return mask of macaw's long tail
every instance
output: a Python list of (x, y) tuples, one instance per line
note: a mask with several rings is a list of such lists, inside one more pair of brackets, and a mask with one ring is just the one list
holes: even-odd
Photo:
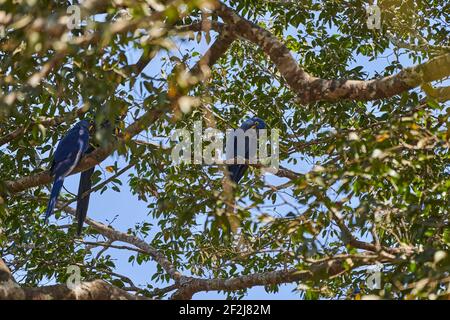
[(83, 225), (83, 224), (87, 215), (88, 207), (89, 205), (90, 193), (83, 197), (83, 194), (91, 189), (92, 183), (91, 178), (94, 172), (95, 166), (81, 173), (79, 186), (77, 199), (77, 203), (76, 216), (78, 225), (77, 226), (77, 233), (80, 237)]
[(60, 193), (63, 186), (64, 178), (64, 176), (56, 176), (55, 179), (51, 192), (50, 198), (45, 216), (45, 223), (49, 222), (48, 221), (48, 218), (53, 214), (54, 210), (59, 194)]

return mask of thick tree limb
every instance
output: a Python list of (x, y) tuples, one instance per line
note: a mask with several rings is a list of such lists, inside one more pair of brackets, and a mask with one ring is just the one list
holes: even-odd
[(0, 282), (0, 300), (143, 300), (147, 299), (146, 297), (133, 295), (123, 290), (109, 284), (101, 280), (95, 280), (90, 282), (83, 282), (77, 287), (71, 290), (66, 284), (61, 284), (49, 286), (37, 287), (29, 287), (11, 286)]
[(220, 15), (235, 34), (259, 46), (270, 58), (286, 81), (289, 86), (296, 94), (300, 103), (306, 104), (318, 101), (339, 101), (344, 99), (365, 101), (391, 97), (419, 86), (424, 83), (442, 79), (450, 75), (450, 53), (439, 56), (419, 65), (404, 69), (397, 74), (382, 78), (367, 81), (342, 79), (334, 80), (321, 79), (310, 75), (301, 68), (288, 49), (279, 39), (266, 30), (240, 16), (220, 1), (216, 12)]
[(371, 264), (371, 258), (363, 258), (358, 260), (352, 259), (353, 266), (345, 268), (345, 260), (339, 259), (312, 264), (307, 270), (299, 270), (294, 268), (286, 270), (273, 271), (241, 276), (227, 279), (200, 279), (190, 278), (187, 282), (183, 283), (179, 289), (172, 295), (172, 299), (191, 299), (194, 293), (205, 291), (233, 291), (245, 289), (257, 286), (263, 286), (272, 285), (295, 282), (301, 282), (313, 280), (327, 279), (341, 274), (366, 264)]
[(145, 297), (133, 295), (123, 290), (109, 284), (101, 280), (96, 280), (89, 282), (83, 282), (77, 287), (71, 290), (67, 285), (63, 284), (48, 286), (33, 288), (27, 288), (25, 287), (21, 288), (25, 295), (24, 299), (31, 300), (144, 300), (148, 299)]

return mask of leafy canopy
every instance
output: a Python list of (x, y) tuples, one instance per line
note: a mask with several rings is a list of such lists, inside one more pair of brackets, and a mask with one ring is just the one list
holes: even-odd
[[(99, 148), (114, 144), (120, 161), (99, 165), (92, 180), (94, 185), (113, 175), (130, 163), (134, 168), (103, 185), (98, 191), (130, 189), (148, 209), (148, 217), (124, 232), (142, 239), (163, 254), (183, 274), (201, 278), (227, 278), (293, 268), (301, 272), (324, 260), (342, 261), (344, 271), (333, 277), (317, 273), (301, 282), (297, 290), (303, 298), (346, 297), (358, 286), (363, 293), (389, 298), (448, 298), (449, 242), (449, 115), (446, 103), (427, 95), (419, 88), (370, 102), (348, 100), (302, 104), (262, 48), (242, 39), (237, 39), (210, 69), (211, 75), (191, 89), (183, 83), (183, 76), (215, 41), (220, 41), (217, 30), (207, 28), (181, 33), (182, 28), (205, 19), (225, 23), (212, 9), (215, 2), (206, 0), (170, 1), (89, 1), (82, 11), (82, 27), (67, 31), (65, 17), (69, 1), (0, 1), (0, 19), (4, 27), (0, 47), (0, 139), (1, 218), (0, 255), (23, 285), (39, 286), (47, 279), (65, 282), (67, 265), (81, 265), (83, 280), (103, 279), (121, 288), (131, 287), (126, 277), (118, 275), (115, 256), (119, 250), (124, 251), (130, 265), (155, 264), (151, 254), (104, 246), (119, 245), (91, 226), (85, 229), (83, 239), (75, 239), (75, 228), (65, 209), (57, 213), (58, 224), (44, 225), (42, 217), (48, 197), (48, 185), (42, 184), (16, 193), (8, 191), (7, 183), (46, 171), (59, 140), (79, 117), (93, 119), (99, 124), (108, 119), (119, 128), (115, 136), (97, 134), (95, 142)], [(274, 34), (289, 49), (305, 72), (326, 79), (367, 79), (395, 74), (405, 67), (421, 63), (446, 52), (449, 45), (448, 1), (378, 1), (382, 15), (382, 30), (368, 30), (364, 1), (311, 1), (232, 0), (227, 3), (237, 13)], [(237, 127), (248, 115), (263, 118), (270, 128), (280, 129), (280, 164), (296, 175), (287, 177), (260, 174), (260, 169), (252, 167), (240, 185), (232, 190), (238, 209), (230, 212), (224, 195), (223, 166), (174, 165), (170, 152), (169, 134), (176, 128), (192, 128), (195, 121), (224, 130)], [(139, 293), (149, 296), (168, 297), (168, 293), (151, 290), (174, 280), (159, 263), (140, 286)], [(382, 263), (382, 289), (370, 289), (365, 285), (367, 267)], [(139, 136), (126, 136), (126, 128), (147, 112), (162, 110), (157, 117), (145, 123)], [(174, 101), (174, 97), (198, 97), (185, 114)], [(230, 297), (242, 297), (247, 289), (238, 287), (227, 292)], [(266, 281), (266, 291), (277, 292), (280, 283)], [(356, 240), (376, 246), (376, 251), (363, 248)], [(63, 204), (75, 197), (66, 193), (61, 199)], [(96, 20), (85, 26), (86, 17)], [(140, 70), (138, 60), (148, 67)], [(125, 214), (133, 219), (132, 210)]]

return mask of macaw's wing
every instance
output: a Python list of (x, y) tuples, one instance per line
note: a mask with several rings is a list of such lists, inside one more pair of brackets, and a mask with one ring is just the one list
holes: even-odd
[(77, 233), (80, 237), (83, 225), (83, 224), (87, 215), (88, 207), (89, 206), (90, 194), (88, 194), (83, 197), (83, 194), (91, 189), (92, 185), (92, 181), (91, 178), (94, 172), (95, 168), (94, 167), (82, 172), (80, 176), (80, 182), (78, 191), (77, 202), (76, 214), (77, 222)]
[(54, 154), (54, 159), (55, 163), (61, 162), (69, 157), (72, 153), (76, 153), (78, 149), (79, 140), (81, 135), (79, 127), (75, 126), (74, 128), (70, 129), (64, 137), (60, 141), (56, 150)]
[(60, 142), (55, 152), (53, 162), (51, 168), (51, 173), (54, 175), (65, 175), (69, 174), (78, 163), (82, 155), (86, 150), (88, 146), (89, 142), (89, 135), (88, 131), (82, 128), (76, 126), (69, 131)]

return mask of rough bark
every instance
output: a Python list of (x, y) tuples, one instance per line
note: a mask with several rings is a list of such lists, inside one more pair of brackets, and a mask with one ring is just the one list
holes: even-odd
[(63, 284), (39, 287), (20, 287), (14, 280), (9, 269), (0, 257), (0, 300), (73, 300), (130, 300), (147, 299), (144, 297), (133, 295), (127, 292), (109, 284), (101, 280), (97, 280), (89, 282), (83, 282), (77, 287), (72, 289)]
[(225, 279), (200, 279), (190, 278), (187, 282), (183, 283), (177, 291), (172, 295), (172, 299), (191, 299), (194, 293), (205, 291), (233, 291), (245, 289), (257, 286), (261, 286), (274, 285), (286, 283), (312, 281), (316, 281), (322, 279), (328, 279), (366, 264), (371, 264), (371, 258), (362, 257), (358, 259), (352, 258), (353, 266), (345, 266), (345, 260), (341, 259), (333, 259), (326, 261), (313, 264), (305, 270), (299, 270), (294, 268), (286, 270), (282, 270), (258, 273)]

